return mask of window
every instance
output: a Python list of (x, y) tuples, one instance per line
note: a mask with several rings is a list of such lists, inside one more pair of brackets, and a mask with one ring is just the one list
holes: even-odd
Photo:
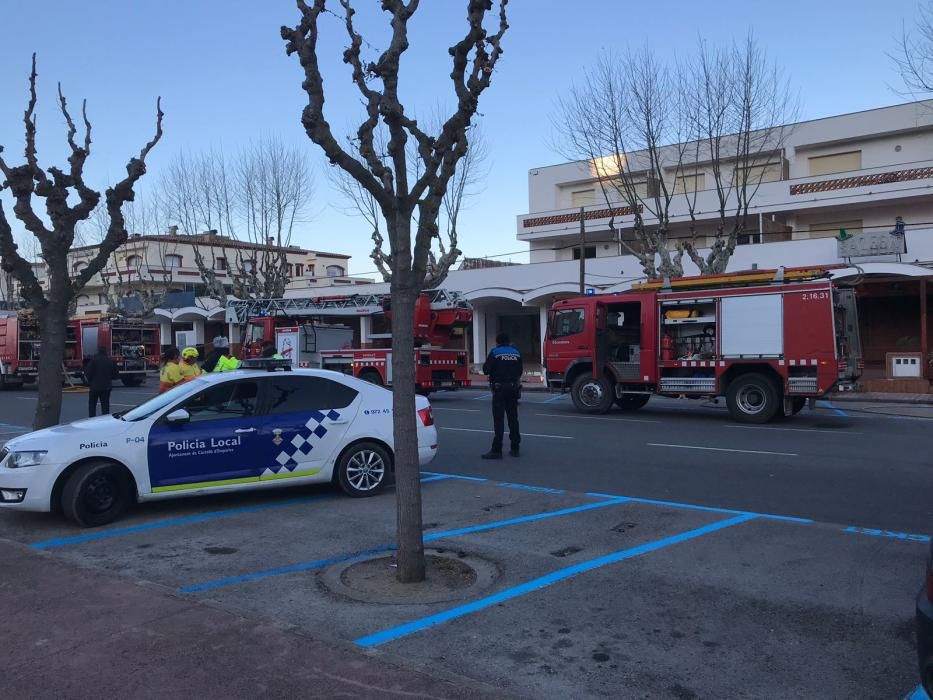
[(343, 267), (336, 265), (328, 265), (326, 268), (326, 273), (328, 277), (339, 277), (344, 275), (345, 271)]
[[(585, 259), (596, 258), (596, 246), (586, 246), (584, 250), (585, 250)], [(580, 248), (576, 246), (573, 250), (573, 260), (580, 260)]]
[(129, 255), (126, 259), (126, 265), (128, 269), (133, 270), (140, 268), (142, 265), (142, 257), (138, 255)]
[(85, 306), (91, 303), (89, 295), (82, 295), (84, 294), (76, 296), (76, 306)]
[(304, 273), (303, 268), (304, 268), (303, 264), (295, 264), (295, 277), (302, 277)]
[(585, 190), (571, 191), (571, 205), (574, 207), (588, 206), (596, 203), (595, 193), (595, 189), (587, 189)]
[(319, 377), (297, 376), (281, 376), (265, 380), (269, 398), (269, 415), (278, 415), (310, 412), (344, 408), (350, 405), (359, 394), (356, 390), (339, 382)]
[(556, 311), (552, 318), (552, 329), (551, 338), (558, 338), (581, 333), (584, 329), (585, 313), (583, 308), (577, 309), (564, 309)]
[(265, 324), (262, 321), (249, 324), (246, 337), (246, 343), (251, 344), (263, 341), (264, 337)]
[(214, 269), (217, 270), (224, 271), (228, 269), (227, 260), (225, 257), (216, 257), (214, 261)]
[(747, 174), (745, 182), (748, 187), (752, 187), (756, 186), (760, 183), (778, 181), (782, 180), (784, 176), (782, 164), (777, 162), (748, 166), (745, 170)]
[(859, 170), (862, 168), (861, 150), (813, 157), (809, 157), (809, 171), (811, 176), (838, 173)]
[(108, 302), (107, 296), (104, 294), (98, 294), (98, 303), (101, 304), (107, 304)]
[(309, 264), (307, 270), (307, 272), (308, 276), (313, 277), (315, 276), (315, 265), (313, 264)]
[(251, 272), (255, 271), (256, 263), (255, 259), (247, 259), (242, 261), (242, 267), (244, 272)]
[(845, 230), (849, 236), (862, 233), (863, 228), (863, 224), (862, 220), (850, 220), (848, 221), (842, 221), (818, 223), (811, 223), (809, 226), (809, 239), (835, 237), (839, 236), (841, 230)]
[(258, 390), (257, 381), (235, 381), (213, 386), (198, 394), (180, 406), (189, 412), (191, 422), (197, 422), (243, 418), (255, 415)]
[(180, 268), (182, 265), (182, 256), (175, 254), (170, 254), (165, 256), (165, 263), (166, 267), (171, 268)]
[(286, 277), (288, 278), (292, 278), (293, 276), (293, 265), (290, 263), (286, 263), (285, 266)]
[(698, 173), (693, 175), (682, 175), (677, 177), (674, 184), (674, 193), (682, 193), (691, 194), (705, 189), (705, 173)]
[(74, 273), (77, 274), (87, 267), (87, 261), (78, 261), (73, 264), (72, 268)]

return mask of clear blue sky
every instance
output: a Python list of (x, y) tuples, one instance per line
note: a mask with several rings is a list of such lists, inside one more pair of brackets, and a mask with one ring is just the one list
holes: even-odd
[[(0, 9), (0, 141), (8, 158), (22, 155), (22, 122), (30, 54), (38, 52), (40, 77), (40, 156), (47, 162), (65, 157), (63, 124), (54, 102), (55, 81), (60, 81), (73, 106), (86, 96), (96, 138), (88, 176), (98, 186), (122, 176), (126, 160), (152, 135), (155, 95), (162, 95), (166, 135), (148, 163), (153, 177), (177, 152), (218, 146), (232, 149), (264, 134), (307, 145), (317, 173), (316, 213), (294, 242), (314, 248), (352, 253), (352, 272), (370, 272), (368, 227), (339, 210), (322, 171), (327, 166), (301, 129), (299, 118), (304, 99), (297, 60), (285, 56), (279, 26), (297, 21), (297, 10), (290, 0), (115, 0), (22, 2), (1, 0)], [(481, 103), (482, 120), (491, 151), (491, 171), (485, 191), (461, 218), (461, 246), (470, 257), (523, 250), (515, 238), (515, 216), (527, 210), (527, 170), (562, 160), (549, 146), (550, 116), (556, 99), (603, 49), (648, 43), (659, 51), (690, 52), (699, 34), (713, 43), (727, 43), (753, 29), (763, 47), (785, 67), (801, 97), (801, 118), (821, 117), (901, 102), (896, 72), (885, 52), (895, 50), (903, 22), (914, 24), (918, 0), (786, 0), (782, 3), (733, 0), (632, 3), (619, 0), (512, 0), (504, 55), (492, 85)], [(410, 107), (424, 110), (450, 103), (448, 46), (463, 34), (465, 0), (424, 0), (413, 30), (402, 86)], [(339, 133), (358, 121), (359, 105), (339, 55), (346, 34), (333, 18), (326, 25), (328, 119)], [(372, 44), (382, 47), (385, 34), (376, 0), (357, 0), (359, 24)]]

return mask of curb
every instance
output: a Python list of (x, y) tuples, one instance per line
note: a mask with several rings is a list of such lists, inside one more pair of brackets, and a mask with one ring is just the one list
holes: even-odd
[(933, 405), (933, 394), (891, 394), (876, 392), (847, 392), (841, 393), (828, 394), (826, 398), (836, 403), (857, 402), (876, 402), (888, 404), (915, 405)]

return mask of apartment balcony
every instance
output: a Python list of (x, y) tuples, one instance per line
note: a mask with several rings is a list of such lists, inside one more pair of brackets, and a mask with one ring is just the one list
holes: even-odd
[[(874, 204), (915, 201), (933, 195), (933, 159), (896, 166), (888, 166), (827, 175), (763, 182), (751, 199), (750, 216), (790, 213)], [(579, 226), (579, 207), (525, 214), (517, 216), (517, 238), (523, 242), (571, 235)], [(675, 225), (691, 220), (687, 197), (695, 200), (695, 215), (698, 221), (710, 221), (718, 218), (718, 197), (715, 189), (674, 195), (670, 210), (670, 222)], [(608, 207), (605, 203), (584, 207), (584, 216), (588, 230), (606, 229), (612, 216), (618, 229), (630, 227), (635, 213), (624, 203), (620, 202)], [(654, 218), (644, 206), (641, 214), (649, 224)], [(735, 200), (734, 194), (728, 202), (734, 212)]]

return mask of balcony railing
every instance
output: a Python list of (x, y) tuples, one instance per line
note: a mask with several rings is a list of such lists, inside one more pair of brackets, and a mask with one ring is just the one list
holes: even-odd
[[(930, 195), (933, 191), (933, 159), (895, 166), (886, 166), (836, 174), (763, 182), (750, 198), (749, 214), (754, 215), (839, 206), (850, 207), (865, 203)], [(517, 216), (517, 232), (519, 240), (528, 240), (560, 234), (569, 236), (580, 218), (579, 207), (530, 213)], [(668, 211), (672, 224), (690, 221), (690, 211), (687, 197), (695, 198), (694, 215), (698, 221), (718, 219), (719, 199), (716, 190), (709, 190), (675, 194)], [(610, 217), (614, 217), (616, 227), (629, 228), (634, 217), (634, 210), (624, 202), (614, 202), (611, 207), (603, 203), (584, 207), (584, 220), (598, 228), (607, 227)], [(652, 200), (645, 199), (640, 214), (649, 222), (654, 221)], [(735, 210), (736, 198), (733, 192), (727, 203), (726, 212)]]

